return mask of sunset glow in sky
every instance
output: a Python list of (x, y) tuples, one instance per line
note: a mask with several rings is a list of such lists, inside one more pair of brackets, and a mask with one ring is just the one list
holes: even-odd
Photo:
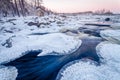
[(119, 12), (120, 14), (120, 0), (43, 0), (44, 5), (48, 8), (54, 11), (61, 12), (61, 13), (64, 12), (68, 13), (69, 12), (79, 12), (90, 11), (94, 11), (104, 9), (110, 10), (116, 13)]

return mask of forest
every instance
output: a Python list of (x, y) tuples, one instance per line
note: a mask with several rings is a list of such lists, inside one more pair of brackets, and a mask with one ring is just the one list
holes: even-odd
[(42, 2), (44, 1), (40, 0), (34, 0), (30, 1), (26, 0), (0, 0), (0, 15), (4, 17), (11, 16), (17, 16), (21, 17), (19, 16), (33, 15), (37, 15), (41, 16), (45, 14), (49, 14), (51, 11), (46, 8), (43, 6), (42, 7)]

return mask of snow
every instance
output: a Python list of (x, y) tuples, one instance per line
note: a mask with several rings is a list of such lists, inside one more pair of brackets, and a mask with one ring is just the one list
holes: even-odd
[(110, 26), (114, 29), (120, 29), (120, 23), (114, 23)]
[(120, 79), (120, 75), (119, 77), (120, 73), (119, 72), (115, 72), (117, 71), (113, 69), (113, 68), (106, 65), (96, 66), (96, 63), (94, 61), (88, 60), (89, 61), (76, 60), (78, 61), (74, 61), (67, 64), (67, 66), (64, 66), (63, 70), (61, 70), (56, 80), (118, 80)]
[(97, 45), (96, 50), (96, 51), (100, 58), (101, 62), (101, 64), (99, 65), (96, 64), (96, 62), (89, 60), (79, 60), (71, 62), (64, 66), (60, 71), (58, 75), (56, 80), (119, 80), (120, 78), (120, 43), (119, 45), (120, 39), (120, 30), (103, 30), (105, 31), (101, 31), (101, 36), (105, 39), (109, 41), (107, 41), (101, 42), (101, 43)]
[[(48, 34), (39, 36), (35, 35), (25, 36), (17, 36), (13, 38), (12, 39), (12, 45), (14, 45), (10, 48), (8, 48), (2, 47), (0, 51), (0, 61), (1, 63), (4, 62), (11, 60), (12, 60), (19, 57), (23, 55), (24, 52), (34, 50), (42, 50), (44, 51), (40, 54), (38, 55), (40, 56), (47, 55), (51, 55), (48, 53), (52, 53), (53, 51), (58, 53), (60, 53), (56, 55), (59, 55), (70, 54), (69, 52), (75, 49), (76, 50), (81, 44), (81, 40), (77, 40), (76, 38), (76, 41), (73, 37), (65, 35), (66, 34), (58, 33), (54, 33), (52, 34)], [(12, 57), (9, 57), (10, 56)]]
[(118, 44), (107, 42), (103, 42), (99, 44), (96, 49), (97, 49), (97, 53), (98, 51), (99, 53), (102, 57), (108, 61), (113, 60), (119, 60), (120, 56), (120, 45)]
[(118, 44), (107, 42), (103, 42), (99, 44), (96, 48), (97, 51), (100, 56), (104, 58), (102, 61), (107, 65), (115, 70), (117, 70), (115, 71), (120, 73), (120, 59), (119, 61), (120, 57), (120, 45)]
[(17, 74), (17, 69), (14, 67), (3, 67), (1, 68), (0, 69), (0, 80), (15, 80), (17, 76), (18, 72)]
[(119, 43), (120, 43), (120, 30), (103, 30), (105, 31), (101, 31), (100, 35), (105, 39), (112, 42)]
[[(70, 52), (76, 50), (81, 44), (81, 40), (79, 40), (73, 37), (74, 36), (69, 36), (65, 34), (59, 32), (60, 28), (61, 29), (65, 27), (59, 27), (57, 23), (58, 22), (62, 20), (63, 18), (58, 15), (50, 15), (48, 16), (40, 17), (40, 18), (36, 16), (21, 17), (17, 17), (11, 18), (13, 17), (4, 18), (2, 19), (4, 23), (0, 23), (1, 24), (0, 31), (0, 64), (4, 62), (8, 62), (15, 59), (20, 57), (23, 56), (26, 51), (37, 50), (43, 49), (43, 52), (37, 56), (50, 55), (61, 55), (70, 54)], [(36, 22), (45, 23), (49, 23), (50, 21), (53, 22), (49, 25), (41, 25), (39, 29), (37, 26), (28, 26), (27, 24), (30, 22)], [(50, 34), (40, 35), (29, 35), (33, 33), (48, 33)], [(53, 52), (53, 51), (58, 53), (60, 54), (49, 54)], [(9, 44), (8, 44), (5, 42), (9, 40)], [(7, 47), (10, 43), (12, 45), (8, 47)], [(9, 22), (10, 19), (15, 19), (13, 20)], [(11, 32), (12, 33), (6, 32), (6, 31), (6, 30)], [(43, 27), (45, 28), (42, 28)]]
[[(52, 55), (65, 55), (70, 54), (77, 49), (82, 43), (81, 39), (88, 37), (91, 38), (99, 38), (94, 36), (90, 36), (89, 34), (85, 34), (81, 32), (77, 33), (79, 34), (74, 34), (71, 32), (66, 33), (62, 33), (63, 30), (78, 30), (80, 27), (94, 30), (100, 29), (101, 30), (100, 34), (104, 39), (108, 40), (107, 42), (103, 42), (98, 45), (96, 49), (98, 55), (103, 58), (101, 58), (101, 62), (102, 62), (100, 66), (97, 66), (95, 62), (90, 60), (86, 61), (80, 60), (74, 61), (66, 65), (60, 72), (58, 76), (61, 78), (56, 80), (119, 80), (120, 78), (120, 60), (119, 62), (120, 56), (120, 30), (116, 30), (116, 29), (120, 29), (119, 28), (120, 21), (118, 17), (114, 16), (85, 15), (78, 15), (74, 16), (70, 15), (65, 15), (65, 17), (62, 17), (62, 15), (48, 15), (50, 16), (39, 17), (35, 16), (19, 17), (14, 17), (1, 18), (2, 22), (0, 22), (0, 64), (14, 60), (26, 54), (25, 53), (25, 52), (33, 50), (42, 50), (42, 52), (37, 56)], [(17, 74), (17, 69), (13, 67), (1, 67), (1, 64), (0, 67), (0, 79), (3, 80), (15, 80), (16, 77), (18, 73)], [(108, 24), (112, 26), (110, 27), (106, 27), (90, 26), (84, 25), (87, 23)], [(38, 27), (34, 25), (30, 26), (27, 24), (31, 22), (39, 23), (43, 24)], [(39, 35), (31, 35), (35, 33), (47, 33), (49, 34)], [(112, 20), (108, 22), (105, 22), (105, 18), (109, 18)], [(12, 21), (8, 21), (12, 19), (16, 19)], [(53, 52), (58, 52), (56, 53), (51, 53)], [(115, 30), (111, 30), (111, 29), (115, 29)]]

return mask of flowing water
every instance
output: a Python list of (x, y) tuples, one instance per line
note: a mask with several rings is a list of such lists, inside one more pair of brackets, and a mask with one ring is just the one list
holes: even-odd
[(101, 39), (82, 39), (82, 43), (80, 47), (77, 50), (70, 54), (66, 55), (51, 55), (41, 56), (37, 56), (38, 54), (42, 52), (42, 50), (30, 51), (26, 52), (26, 55), (23, 56), (17, 59), (6, 64), (4, 65), (7, 66), (15, 66), (18, 70), (18, 75), (16, 79), (17, 80), (55, 80), (57, 75), (58, 75), (58, 73), (63, 66), (70, 62), (78, 59), (87, 58), (91, 59), (99, 63), (100, 62), (99, 57), (96, 52), (96, 48), (97, 44), (98, 44), (103, 40)]

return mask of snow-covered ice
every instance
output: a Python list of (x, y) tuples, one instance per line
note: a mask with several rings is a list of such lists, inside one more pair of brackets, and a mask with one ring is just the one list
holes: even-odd
[(120, 78), (120, 43), (119, 45), (120, 41), (120, 30), (103, 30), (105, 31), (101, 31), (101, 36), (105, 39), (109, 41), (105, 41), (99, 44), (96, 48), (97, 54), (99, 55), (101, 62), (101, 64), (100, 65), (96, 65), (96, 62), (89, 60), (85, 61), (81, 60), (74, 61), (69, 63), (63, 67), (61, 71), (60, 71), (56, 80), (119, 80)]
[(105, 42), (103, 42), (99, 44), (96, 48), (97, 52), (103, 59), (103, 61), (102, 59), (103, 63), (112, 68), (117, 72), (120, 73), (120, 45), (115, 43)]
[[(62, 33), (63, 30), (77, 30), (80, 28), (85, 28), (89, 30), (97, 30), (97, 29), (101, 30), (100, 35), (108, 41), (100, 43), (97, 47), (96, 50), (98, 54), (101, 58), (101, 62), (102, 62), (100, 66), (96, 65), (96, 63), (95, 62), (90, 60), (86, 61), (79, 60), (71, 62), (64, 67), (59, 74), (62, 77), (58, 80), (119, 80), (120, 78), (120, 60), (119, 62), (120, 56), (120, 33), (119, 26), (120, 22), (119, 18), (113, 15), (114, 16), (107, 16), (101, 15), (102, 16), (96, 15), (78, 15), (74, 16), (70, 15), (65, 15), (65, 18), (61, 15), (48, 15), (50, 16), (39, 17), (35, 16), (21, 17), (10, 18), (6, 18), (0, 19), (3, 21), (1, 22), (0, 23), (0, 64), (14, 60), (26, 54), (25, 53), (25, 52), (33, 50), (42, 50), (42, 52), (37, 56), (52, 55), (63, 55), (70, 54), (79, 47), (82, 43), (80, 39), (88, 37), (91, 38), (99, 38), (95, 36), (92, 36), (92, 37), (88, 34), (86, 34), (82, 32), (78, 32), (78, 34), (73, 35), (72, 31), (67, 33)], [(5, 80), (14, 80), (16, 77), (18, 73), (17, 74), (17, 69), (13, 67), (1, 67), (0, 65), (0, 79)], [(112, 27), (106, 27), (90, 26), (84, 25), (87, 23), (108, 24)], [(29, 22), (40, 23), (40, 26), (33, 25), (31, 26), (28, 25)], [(105, 22), (105, 18), (109, 18), (108, 17), (111, 19), (109, 22)], [(32, 35), (35, 33), (42, 33), (45, 35)], [(57, 54), (52, 54), (52, 52), (57, 52)], [(15, 19), (11, 21), (10, 22), (11, 19)], [(48, 33), (49, 34), (44, 34), (44, 33)]]
[(105, 39), (112, 42), (119, 43), (120, 43), (120, 30), (103, 30), (105, 31), (101, 31), (100, 35)]
[(114, 23), (110, 26), (114, 29), (120, 29), (120, 23)]
[(18, 72), (17, 74), (17, 69), (14, 67), (6, 67), (2, 66), (1, 68), (0, 66), (0, 80), (15, 80), (17, 76)]
[(119, 80), (120, 76), (119, 77), (120, 73), (115, 71), (114, 68), (108, 66), (103, 64), (104, 65), (98, 66), (97, 66), (95, 62), (90, 60), (86, 61), (79, 60), (75, 61), (69, 63), (65, 66), (64, 67), (60, 72), (56, 80)]
[(11, 48), (1, 47), (0, 54), (0, 62), (3, 62), (15, 59), (25, 54), (22, 54), (27, 51), (36, 50), (42, 50), (44, 51), (40, 54), (39, 55), (39, 56), (48, 55), (52, 55), (48, 53), (50, 53), (54, 51), (55, 52), (60, 53), (58, 54), (52, 54), (54, 55), (58, 55), (71, 54), (69, 53), (73, 50), (76, 50), (81, 44), (81, 40), (77, 40), (76, 38), (76, 41), (73, 37), (65, 35), (66, 34), (58, 33), (54, 33), (52, 34), (48, 34), (40, 36), (35, 35), (25, 36), (17, 36), (12, 39), (12, 46)]

